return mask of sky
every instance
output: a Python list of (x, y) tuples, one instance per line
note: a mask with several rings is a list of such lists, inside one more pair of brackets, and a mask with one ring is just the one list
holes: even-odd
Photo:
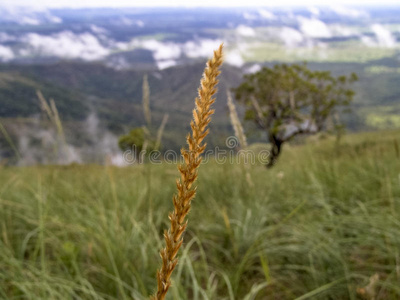
[(19, 6), (50, 7), (128, 7), (177, 7), (181, 6), (186, 7), (234, 7), (267, 6), (305, 6), (314, 5), (318, 6), (345, 5), (355, 6), (386, 5), (400, 5), (398, 0), (320, 0), (281, 0), (279, 1), (273, 0), (200, 0), (119, 0), (42, 0), (1, 0), (1, 5)]

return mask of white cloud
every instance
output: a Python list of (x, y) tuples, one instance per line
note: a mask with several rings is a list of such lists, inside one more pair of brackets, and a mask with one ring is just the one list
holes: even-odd
[(328, 27), (325, 23), (318, 19), (314, 18), (307, 18), (299, 16), (298, 19), (300, 26), (301, 31), (306, 35), (313, 38), (326, 38), (331, 37), (331, 33)]
[(258, 18), (256, 14), (251, 13), (247, 12), (245, 12), (244, 11), (243, 16), (246, 20), (256, 20)]
[(232, 51), (228, 53), (225, 58), (226, 63), (227, 63), (234, 66), (239, 67), (243, 66), (244, 62), (242, 56), (239, 51)]
[[(293, 0), (269, 1), (252, 0), (248, 0), (245, 2), (238, 0), (221, 0), (217, 1), (213, 0), (197, 0), (193, 1), (181, 0), (168, 1), (162, 0), (115, 0), (111, 1), (107, 0), (88, 0), (82, 1), (60, 0), (42, 0), (38, 1), (26, 0), (1, 0), (6, 4), (35, 6), (66, 7), (154, 7), (159, 6), (163, 7), (167, 6), (172, 7), (241, 7), (245, 6), (250, 7), (277, 6), (289, 6), (300, 5), (299, 0)], [(376, 0), (336, 0), (335, 3), (342, 4), (362, 5), (369, 4), (376, 4)], [(306, 5), (321, 5), (326, 1), (316, 0), (302, 0), (301, 4)], [(390, 4), (394, 5), (398, 4), (398, 0), (382, 0), (380, 4)]]
[(15, 56), (12, 50), (8, 47), (0, 45), (0, 60), (3, 61), (8, 61), (14, 59)]
[(364, 35), (360, 37), (361, 42), (366, 45), (366, 46), (371, 47), (377, 46), (377, 44), (371, 37), (367, 36), (364, 36)]
[(177, 65), (177, 62), (173, 60), (161, 60), (156, 62), (158, 69), (160, 69), (160, 70), (164, 69)]
[[(209, 57), (213, 52), (221, 44), (221, 40), (204, 39), (200, 39), (192, 41), (189, 41), (185, 43), (161, 42), (154, 39), (148, 40), (133, 40), (130, 44), (131, 47), (138, 48), (143, 48), (152, 51), (154, 58), (159, 69), (167, 68), (178, 64), (177, 60), (181, 58), (183, 54), (190, 58), (194, 58)], [(127, 49), (127, 46), (122, 46), (118, 49)]]
[(375, 24), (371, 26), (372, 30), (376, 36), (377, 40), (379, 46), (384, 47), (391, 48), (395, 46), (396, 44), (396, 40), (388, 29), (384, 28), (381, 24)]
[(299, 46), (303, 43), (305, 39), (302, 33), (297, 30), (294, 29), (289, 27), (284, 27), (280, 29), (279, 36), (279, 37), (284, 43), (287, 47), (294, 47)]
[(338, 24), (334, 24), (329, 27), (332, 36), (336, 36), (347, 37), (357, 35), (358, 33), (352, 28)]
[(255, 64), (245, 69), (244, 72), (248, 74), (255, 73), (261, 70), (261, 65), (259, 64)]
[(222, 42), (221, 40), (201, 39), (202, 40), (193, 41), (189, 41), (185, 43), (183, 47), (183, 51), (187, 56), (191, 58), (206, 57), (211, 56), (209, 55), (213, 53), (213, 50), (217, 49), (218, 47)]
[(94, 60), (103, 58), (110, 53), (110, 50), (101, 45), (99, 41), (96, 37), (89, 33), (75, 34), (69, 31), (65, 31), (49, 36), (40, 35), (35, 33), (30, 33), (22, 37), (22, 41), (26, 44), (26, 48), (21, 50), (21, 55), (29, 55), (52, 56), (67, 58), (81, 58), (85, 60)]
[(48, 15), (48, 20), (52, 23), (58, 24), (63, 22), (63, 20), (59, 17), (50, 15), (49, 17)]
[(146, 40), (139, 42), (140, 46), (146, 49), (153, 51), (153, 56), (155, 60), (161, 60), (176, 59), (180, 57), (182, 52), (180, 47), (178, 44), (169, 42), (167, 43), (163, 43), (159, 41), (152, 39), (148, 40)]
[(61, 23), (62, 19), (58, 17), (51, 14), (50, 11), (45, 8), (35, 7), (19, 6), (21, 7), (15, 6), (0, 6), (0, 14), (3, 20), (23, 25), (29, 25), (33, 26), (42, 24), (43, 23)]
[(129, 26), (133, 25), (135, 23), (132, 20), (126, 17), (121, 17), (119, 21), (122, 25)]
[(242, 36), (250, 37), (255, 36), (255, 32), (254, 29), (248, 26), (243, 25), (239, 25), (236, 29), (237, 34), (241, 35)]
[(395, 37), (393, 36), (391, 32), (380, 24), (375, 24), (370, 27), (375, 35), (374, 37), (363, 35), (360, 38), (361, 42), (367, 46), (370, 47), (394, 48), (397, 45)]
[(109, 163), (114, 166), (121, 167), (125, 167), (129, 165), (126, 161), (126, 160), (123, 155), (124, 154), (119, 153), (115, 153), (113, 154), (109, 154), (108, 157)]
[(4, 42), (15, 41), (16, 39), (17, 38), (13, 36), (3, 32), (0, 32), (0, 43)]
[(274, 20), (278, 18), (273, 14), (273, 13), (269, 11), (264, 9), (260, 9), (258, 12), (262, 18), (270, 20)]
[(33, 17), (27, 16), (21, 16), (18, 20), (17, 22), (20, 24), (25, 25), (39, 25), (41, 24), (40, 20), (37, 19)]
[(90, 27), (91, 31), (94, 33), (99, 34), (103, 34), (107, 33), (107, 30), (103, 28), (92, 24)]
[(360, 10), (343, 6), (341, 5), (334, 5), (336, 6), (332, 6), (331, 8), (336, 14), (348, 17), (356, 18), (363, 17), (368, 17), (368, 13), (362, 10)]
[(320, 15), (320, 11), (317, 7), (313, 6), (309, 7), (308, 8), (308, 9), (311, 13), (313, 16), (318, 16)]
[(122, 70), (131, 68), (132, 66), (126, 59), (125, 57), (119, 56), (112, 56), (110, 57), (109, 57), (106, 63), (107, 66), (116, 70)]

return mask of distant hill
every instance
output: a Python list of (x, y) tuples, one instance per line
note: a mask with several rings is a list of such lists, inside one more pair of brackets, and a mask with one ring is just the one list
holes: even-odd
[[(103, 127), (118, 136), (131, 128), (145, 124), (142, 109), (142, 82), (144, 74), (148, 75), (151, 94), (150, 98), (153, 117), (153, 132), (158, 128), (164, 114), (170, 114), (163, 141), (165, 148), (178, 149), (184, 142), (199, 83), (204, 67), (204, 62), (151, 71), (137, 70), (117, 70), (99, 63), (88, 63), (68, 61), (51, 64), (24, 65), (0, 64), (0, 119), (9, 124), (17, 122), (17, 118), (31, 118), (39, 115), (40, 109), (36, 93), (38, 89), (48, 98), (54, 98), (64, 124), (71, 132), (70, 138), (74, 141), (77, 128), (81, 128), (89, 114), (95, 113)], [(356, 97), (352, 106), (353, 112), (343, 117), (350, 130), (391, 127), (397, 124), (396, 111), (400, 110), (399, 98), (400, 92), (400, 71), (400, 63), (394, 58), (365, 63), (308, 63), (312, 69), (330, 70), (336, 75), (356, 72), (361, 79), (354, 86)], [(209, 143), (213, 145), (223, 145), (226, 137), (232, 134), (232, 132), (226, 107), (226, 89), (237, 86), (241, 82), (243, 75), (243, 70), (225, 64), (220, 78), (219, 91), (215, 105), (216, 113), (212, 127), (214, 134), (210, 136)], [(248, 134), (253, 133), (252, 124), (246, 124)], [(255, 135), (254, 140), (260, 139)], [(239, 113), (243, 109), (239, 106)]]
[[(148, 74), (150, 89), (151, 93), (150, 98), (155, 130), (159, 125), (164, 114), (168, 113), (170, 117), (167, 125), (164, 144), (169, 148), (176, 148), (184, 142), (185, 134), (187, 130), (199, 84), (205, 64), (201, 63), (171, 68), (159, 71), (148, 72), (131, 70), (127, 71), (118, 71), (100, 64), (69, 62), (41, 65), (1, 65), (0, 70), (0, 118), (15, 119), (19, 117), (34, 117), (40, 113), (39, 102), (36, 95), (36, 89), (40, 89), (46, 98), (54, 98), (62, 120), (70, 124), (83, 122), (90, 113), (96, 113), (100, 120), (108, 129), (116, 134), (122, 134), (130, 128), (146, 124), (142, 113), (142, 83), (144, 74)], [(213, 125), (218, 133), (225, 137), (230, 130), (229, 119), (227, 115), (226, 104), (226, 90), (239, 84), (243, 74), (239, 69), (229, 66), (225, 66), (220, 79), (218, 99), (215, 106), (217, 116)]]

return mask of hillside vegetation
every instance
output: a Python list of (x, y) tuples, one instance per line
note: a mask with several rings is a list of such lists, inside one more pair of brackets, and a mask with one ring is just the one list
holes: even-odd
[[(188, 228), (168, 299), (364, 299), (400, 299), (400, 222), (399, 131), (347, 135), (339, 146), (331, 139), (311, 141), (305, 146), (287, 146), (277, 167), (268, 171), (261, 165), (252, 166), (249, 171), (254, 186), (249, 186), (242, 164), (208, 162), (200, 167), (197, 196), (190, 214)], [(22, 168), (2, 167), (0, 171), (0, 260), (0, 299), (144, 299), (156, 289), (155, 273), (160, 261), (158, 253), (163, 243), (162, 233), (168, 226), (168, 213), (172, 208), (172, 195), (175, 189), (176, 166), (171, 164), (152, 165), (148, 163), (120, 169), (93, 165), (43, 166)]]
[[(150, 101), (155, 123), (159, 125), (165, 113), (170, 113), (170, 118), (166, 128), (165, 149), (177, 149), (184, 141), (183, 137), (187, 129), (180, 125), (189, 123), (192, 100), (196, 95), (197, 84), (204, 65), (203, 62), (174, 67), (158, 71), (130, 70), (118, 70), (95, 63), (71, 62), (73, 61), (50, 64), (26, 65), (0, 65), (0, 118), (13, 118), (8, 122), (16, 124), (16, 118), (31, 118), (37, 116), (40, 112), (39, 102), (36, 96), (36, 89), (40, 89), (47, 98), (54, 98), (62, 120), (70, 123), (68, 127), (73, 130), (77, 123), (84, 121), (91, 113), (95, 113), (103, 125), (117, 135), (126, 133), (130, 128), (143, 125), (145, 121), (141, 110), (143, 75), (148, 74), (150, 89)], [(309, 67), (314, 70), (330, 70), (335, 76), (348, 75), (354, 72), (359, 76), (359, 80), (353, 87), (356, 94), (352, 107), (353, 114), (340, 116), (350, 130), (398, 128), (400, 122), (396, 115), (399, 108), (398, 104), (400, 89), (398, 82), (400, 74), (397, 70), (400, 62), (395, 57), (363, 63), (322, 63), (309, 62)], [(226, 135), (231, 133), (226, 102), (226, 89), (238, 86), (243, 80), (243, 70), (227, 65), (223, 69), (219, 86), (218, 100), (215, 107), (217, 117), (212, 125), (215, 134), (211, 141), (215, 145), (222, 145)], [(266, 63), (269, 67), (274, 63)], [(182, 140), (175, 137), (181, 136)]]

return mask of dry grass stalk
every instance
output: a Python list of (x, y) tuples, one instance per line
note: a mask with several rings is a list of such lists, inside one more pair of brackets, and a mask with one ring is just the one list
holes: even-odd
[(59, 140), (60, 140), (63, 147), (66, 148), (66, 141), (64, 132), (62, 124), (54, 99), (50, 99), (50, 106), (47, 101), (39, 89), (38, 91), (37, 89), (36, 93), (40, 102), (41, 109), (46, 113), (51, 123), (55, 126)]
[(221, 45), (218, 50), (214, 51), (214, 57), (207, 62), (198, 92), (198, 96), (195, 100), (196, 106), (193, 112), (193, 119), (191, 122), (192, 133), (187, 135), (187, 149), (182, 148), (181, 153), (184, 159), (184, 163), (178, 167), (182, 178), (177, 180), (177, 187), (178, 193), (173, 197), (174, 211), (169, 214), (171, 225), (169, 230), (164, 232), (166, 247), (159, 252), (162, 259), (162, 264), (161, 268), (157, 273), (157, 277), (158, 285), (156, 294), (150, 299), (157, 300), (164, 300), (171, 283), (170, 277), (178, 262), (177, 254), (183, 242), (183, 234), (187, 225), (186, 217), (191, 207), (191, 202), (195, 196), (196, 192), (196, 187), (194, 184), (198, 175), (198, 168), (202, 160), (201, 155), (204, 151), (207, 145), (203, 141), (209, 131), (207, 127), (211, 120), (210, 116), (215, 112), (211, 107), (215, 100), (212, 96), (217, 92), (216, 86), (218, 82), (217, 77), (220, 73), (219, 68), (223, 63), (222, 52), (223, 45)]
[(147, 125), (149, 128), (151, 125), (151, 119), (150, 100), (150, 90), (148, 82), (148, 78), (147, 75), (144, 75), (143, 80), (142, 90), (143, 96), (142, 100), (143, 110)]
[(159, 128), (157, 132), (157, 135), (155, 147), (156, 150), (160, 150), (159, 149), (161, 145), (161, 141), (165, 127), (169, 117), (169, 114), (165, 114), (163, 118)]
[(234, 130), (235, 136), (237, 137), (242, 148), (246, 148), (248, 146), (247, 141), (246, 134), (245, 136), (244, 130), (237, 113), (236, 107), (232, 99), (231, 93), (227, 89), (227, 102), (229, 110), (231, 123)]
[(251, 101), (254, 109), (255, 109), (258, 119), (261, 120), (263, 119), (263, 115), (264, 115), (259, 104), (255, 98), (253, 97), (251, 97)]
[(370, 277), (368, 285), (362, 288), (357, 288), (357, 293), (365, 299), (370, 300), (374, 300), (376, 299), (377, 289), (377, 285), (379, 281), (379, 275), (380, 274), (376, 273)]
[(64, 146), (66, 143), (66, 141), (64, 132), (61, 120), (59, 116), (58, 110), (55, 104), (55, 103), (54, 99), (50, 99), (50, 106), (52, 110), (53, 114), (54, 122), (57, 129), (58, 134)]
[(2, 124), (0, 121), (0, 131), (3, 135), (10, 146), (14, 152), (18, 160), (21, 159), (21, 154), (19, 153), (18, 149), (15, 145), (11, 138), (6, 129)]
[(51, 110), (49, 105), (48, 105), (47, 101), (44, 97), (40, 90), (37, 90), (36, 93), (40, 102), (41, 107), (42, 111), (44, 111), (47, 115), (51, 122), (54, 124), (56, 122), (54, 122), (52, 110)]
[[(231, 123), (234, 130), (235, 135), (237, 138), (240, 144), (241, 148), (247, 148), (248, 146), (246, 135), (245, 136), (244, 130), (237, 113), (236, 107), (232, 99), (231, 93), (227, 89), (227, 102), (229, 110)], [(246, 164), (244, 166), (245, 170), (245, 174), (246, 180), (249, 186), (253, 188), (254, 184), (249, 171), (249, 166), (250, 165)]]

